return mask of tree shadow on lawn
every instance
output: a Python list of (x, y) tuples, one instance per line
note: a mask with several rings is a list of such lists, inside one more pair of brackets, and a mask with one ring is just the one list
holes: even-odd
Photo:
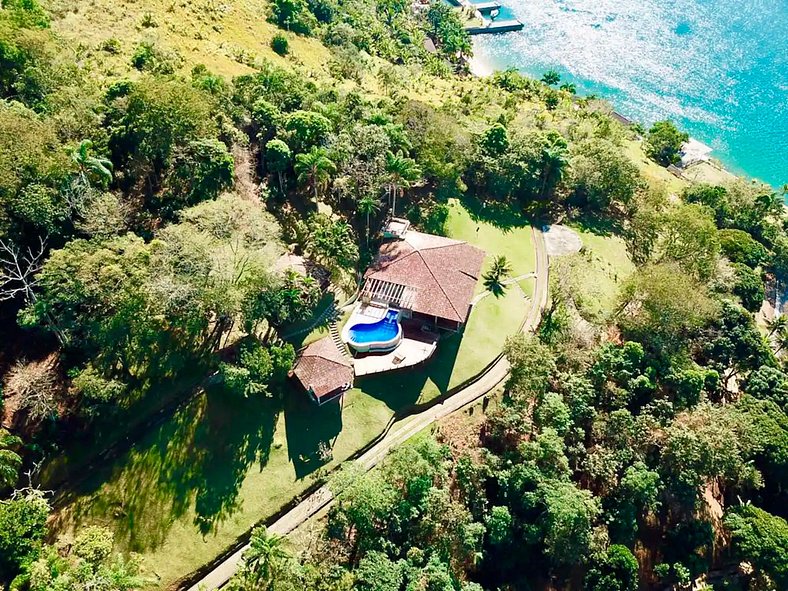
[(287, 445), (289, 458), (293, 464), (297, 478), (302, 479), (329, 462), (331, 458), (329, 453), (342, 429), (342, 414), (341, 401), (337, 399), (320, 406), (311, 401), (305, 393), (293, 386), (290, 391), (286, 392), (284, 407)]
[(577, 226), (582, 230), (604, 237), (608, 237), (612, 235), (621, 235), (623, 228), (620, 221), (607, 216), (594, 215), (593, 213), (585, 213), (572, 221)]
[(268, 459), (281, 403), (277, 400), (260, 397), (238, 398), (214, 386), (182, 408), (168, 421), (150, 432), (121, 457), (98, 470), (74, 489), (60, 493), (56, 499), (57, 511), (53, 524), (55, 532), (98, 522), (113, 527), (117, 539), (127, 551), (144, 552), (158, 547), (164, 542), (173, 523), (193, 512), (193, 523), (202, 535), (210, 533), (221, 522), (240, 508), (239, 489), (252, 463), (259, 462), (262, 470)]
[(395, 413), (418, 403), (427, 388), (434, 390), (428, 399), (447, 393), (456, 362), (463, 335), (444, 333), (439, 340), (436, 351), (433, 356), (421, 365), (371, 376), (358, 378), (356, 386), (365, 393), (385, 403)]
[(460, 202), (469, 214), (472, 220), (476, 222), (486, 222), (501, 230), (505, 231), (530, 226), (533, 220), (508, 203), (491, 200), (483, 201), (478, 196), (466, 193), (460, 198)]

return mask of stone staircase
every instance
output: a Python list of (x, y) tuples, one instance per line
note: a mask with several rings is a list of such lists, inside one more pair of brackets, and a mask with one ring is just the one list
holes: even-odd
[(346, 344), (342, 340), (339, 331), (337, 323), (335, 318), (330, 321), (329, 328), (330, 335), (334, 343), (345, 358), (351, 359), (352, 358)]

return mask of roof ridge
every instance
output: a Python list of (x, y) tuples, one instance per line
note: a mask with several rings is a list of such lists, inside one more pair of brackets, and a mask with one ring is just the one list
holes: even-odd
[[(446, 292), (443, 287), (441, 283), (438, 279), (433, 272), (431, 267), (424, 258), (421, 254), (420, 257), (425, 266), (437, 285), (452, 308), (457, 316), (462, 321), (463, 316), (458, 312), (452, 300)], [(415, 251), (420, 253), (420, 249)]]
[(309, 353), (305, 354), (301, 354), (299, 359), (303, 359), (312, 357), (316, 358), (321, 359), (328, 362), (348, 367), (352, 367), (352, 363), (349, 362), (349, 360), (346, 362), (322, 355), (314, 353)]

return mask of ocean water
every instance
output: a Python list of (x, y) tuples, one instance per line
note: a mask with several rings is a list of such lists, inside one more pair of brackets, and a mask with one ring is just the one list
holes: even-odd
[(788, 182), (788, 0), (572, 0), (502, 0), (503, 7), (499, 19), (517, 17), (526, 25), (522, 32), (474, 37), (475, 54), (494, 68), (516, 67), (535, 78), (551, 67), (560, 72), (564, 80), (575, 83), (579, 94), (594, 94), (611, 102), (619, 112), (646, 124), (668, 117), (699, 140), (714, 148), (713, 156), (737, 173), (755, 177), (778, 187)]

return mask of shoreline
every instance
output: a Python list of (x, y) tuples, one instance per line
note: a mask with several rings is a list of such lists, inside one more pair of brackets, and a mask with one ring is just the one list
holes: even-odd
[[(477, 49), (474, 43), (474, 56), (465, 58), (470, 74), (478, 78), (485, 78), (493, 75), (495, 72), (500, 70), (488, 58), (476, 53)], [(738, 175), (731, 170), (716, 158), (713, 157), (706, 161), (694, 163), (681, 171), (686, 172), (700, 164), (704, 164), (717, 170), (732, 180), (742, 178), (747, 180), (760, 182), (770, 186), (770, 184), (747, 175)], [(615, 105), (603, 97), (600, 97), (604, 100), (609, 103), (613, 111), (614, 116), (626, 120), (629, 125), (636, 123), (616, 110)], [(701, 180), (688, 178), (687, 176), (681, 175), (687, 182), (704, 182)]]
[(496, 69), (489, 61), (475, 54), (474, 56), (466, 59), (470, 73), (474, 76), (480, 78), (484, 78), (493, 75)]

